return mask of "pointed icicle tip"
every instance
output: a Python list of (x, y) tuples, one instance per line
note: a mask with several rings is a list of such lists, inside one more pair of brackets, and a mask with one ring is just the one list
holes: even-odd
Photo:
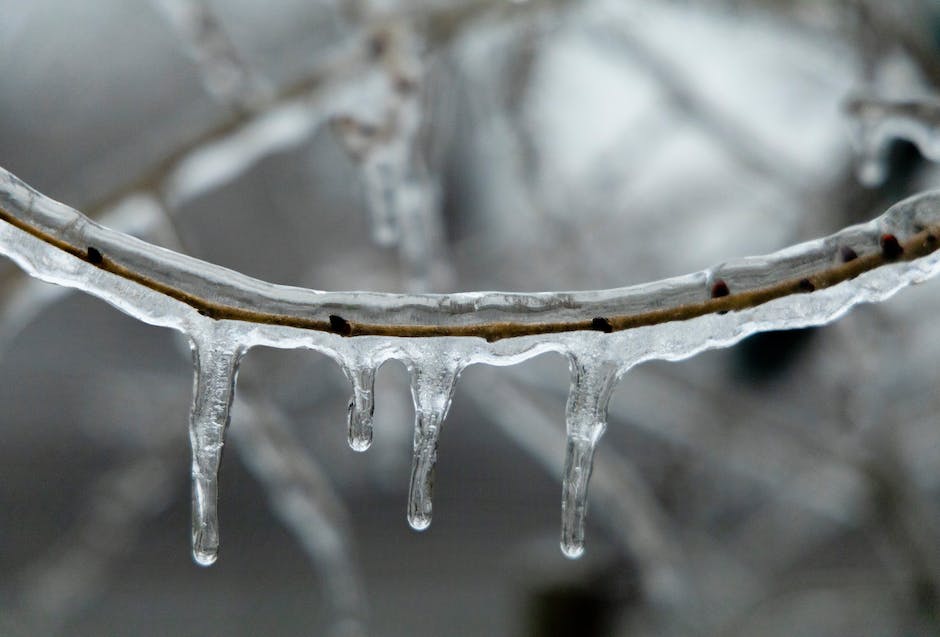
[(459, 371), (458, 367), (434, 366), (423, 367), (417, 364), (411, 364), (412, 378), (411, 387), (415, 411), (414, 450), (407, 509), (408, 524), (415, 530), (422, 531), (429, 527), (432, 521), (434, 476), (441, 427), (449, 409)]
[(230, 410), (233, 399), (238, 366), (243, 350), (235, 345), (220, 340), (195, 344), (193, 350), (195, 373), (194, 393), (190, 424), (190, 439), (192, 451), (192, 527), (191, 532), (193, 560), (204, 567), (213, 564), (217, 559), (220, 541), (218, 515), (218, 474), (221, 458), (225, 432), (230, 420)]
[(561, 549), (564, 555), (571, 559), (579, 558), (584, 552), (585, 523), (588, 505), (588, 490), (597, 443), (606, 429), (607, 407), (618, 374), (616, 366), (606, 362), (586, 359), (583, 361), (573, 356), (570, 361), (572, 380), (566, 410), (567, 440), (563, 481), (562, 508)]
[(375, 368), (370, 365), (344, 367), (344, 371), (352, 385), (352, 395), (347, 407), (348, 443), (351, 449), (358, 452), (364, 452), (370, 448), (373, 438), (374, 388)]

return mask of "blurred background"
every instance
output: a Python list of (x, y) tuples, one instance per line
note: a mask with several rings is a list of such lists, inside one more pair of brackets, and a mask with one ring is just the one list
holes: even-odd
[[(4, 262), (0, 274), (0, 635), (832, 635), (927, 635), (940, 633), (940, 432), (937, 416), (938, 286), (929, 283), (820, 329), (762, 334), (685, 362), (645, 364), (629, 373), (615, 393), (594, 476), (586, 556), (569, 562), (557, 547), (568, 368), (555, 354), (509, 368), (472, 367), (462, 375), (441, 441), (433, 527), (417, 534), (404, 522), (413, 421), (407, 374), (399, 364), (383, 366), (376, 383), (375, 444), (363, 455), (347, 448), (345, 424), (349, 384), (335, 364), (311, 352), (251, 351), (244, 360), (221, 479), (222, 553), (216, 566), (201, 569), (190, 560), (187, 420), (192, 386), (189, 352), (178, 335), (140, 324), (93, 298), (37, 284)], [(691, 272), (734, 257), (769, 252), (877, 216), (894, 201), (940, 184), (940, 174), (906, 141), (886, 147), (884, 179), (875, 187), (860, 185), (845, 102), (852, 98), (929, 101), (940, 88), (940, 3), (928, 0), (718, 0), (348, 0), (183, 0), (123, 1), (3, 0), (0, 4), (0, 164), (39, 190), (115, 228), (265, 280), (328, 290), (414, 291), (592, 289), (626, 285)]]

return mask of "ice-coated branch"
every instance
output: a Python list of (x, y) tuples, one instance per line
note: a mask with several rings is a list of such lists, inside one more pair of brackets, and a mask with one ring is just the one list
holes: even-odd
[(362, 77), (367, 74), (370, 64), (360, 33), (322, 59), (310, 72), (296, 81), (270, 92), (256, 91), (250, 109), (240, 108), (175, 148), (172, 152), (146, 167), (120, 187), (103, 196), (87, 208), (91, 214), (108, 209), (130, 195), (143, 192), (157, 193), (175, 204), (179, 204), (239, 175), (266, 155), (299, 143), (321, 123), (330, 109), (331, 99), (343, 99), (345, 90), (353, 83), (350, 78)]
[(565, 542), (568, 554), (576, 554), (582, 538), (583, 510), (594, 445), (603, 429), (606, 402), (617, 380), (633, 366), (650, 359), (681, 360), (707, 349), (729, 346), (756, 332), (831, 323), (858, 303), (883, 301), (905, 286), (928, 279), (940, 272), (940, 193), (925, 193), (897, 204), (876, 220), (766, 256), (731, 261), (702, 272), (643, 285), (599, 291), (524, 293), (481, 292), (440, 295), (383, 294), (367, 292), (326, 292), (272, 284), (155, 246), (95, 224), (80, 213), (33, 190), (5, 170), (0, 175), (0, 250), (32, 276), (94, 295), (142, 321), (183, 331), (196, 345), (196, 383), (192, 431), (194, 454), (194, 547), (198, 561), (211, 562), (216, 551), (215, 480), (239, 356), (257, 345), (318, 350), (340, 363), (354, 384), (351, 440), (362, 448), (367, 442), (372, 403), (367, 394), (372, 370), (391, 358), (403, 361), (412, 373), (416, 419), (415, 456), (408, 518), (420, 529), (430, 522), (430, 490), (438, 436), (460, 370), (471, 364), (511, 365), (548, 351), (561, 352), (574, 362), (568, 412), (568, 454), (565, 489)]
[[(357, 27), (300, 78), (271, 90), (250, 73), (210, 9), (202, 0), (153, 0), (159, 3), (194, 57), (203, 80), (213, 94), (225, 104), (236, 107), (230, 114), (182, 143), (167, 155), (148, 165), (121, 186), (105, 194), (85, 208), (92, 217), (136, 193), (156, 193), (172, 204), (179, 204), (236, 177), (267, 155), (300, 143), (332, 115), (347, 111), (348, 104), (361, 102), (363, 86), (380, 65), (374, 53), (371, 29)], [(493, 12), (511, 15), (550, 8), (568, 0), (546, 0), (541, 2), (507, 3), (502, 0), (471, 0), (450, 5), (423, 7), (419, 20), (429, 41), (436, 46), (444, 45), (482, 15)], [(417, 17), (409, 13), (401, 19)]]
[[(475, 337), (488, 343), (472, 342), (473, 359), (499, 358), (576, 332), (616, 333), (698, 319), (721, 325), (739, 323), (745, 332), (827, 323), (858, 302), (882, 300), (902, 286), (931, 277), (938, 245), (940, 193), (925, 193), (898, 204), (877, 220), (764, 257), (743, 258), (701, 272), (654, 283), (599, 291), (520, 293), (485, 292), (410, 295), (363, 292), (326, 292), (272, 284), (152, 245), (94, 223), (79, 212), (41, 195), (5, 170), (0, 175), (0, 219), (6, 223), (9, 240), (3, 251), (35, 275), (100, 296), (146, 322), (191, 332), (195, 323), (224, 320), (271, 328), (256, 335), (277, 333), (279, 328), (347, 337), (371, 336), (413, 339), (440, 337)], [(901, 276), (873, 276), (876, 286), (839, 285), (884, 270)], [(123, 299), (111, 288), (134, 289), (136, 298), (146, 291), (145, 298)], [(37, 262), (33, 249), (54, 256), (56, 263)], [(747, 327), (755, 315), (775, 324)], [(812, 311), (824, 298), (825, 317)], [(653, 347), (641, 359), (659, 358)], [(149, 302), (159, 300), (159, 311), (154, 315)], [(568, 351), (560, 343), (551, 350)], [(845, 304), (831, 302), (838, 296)]]
[(853, 125), (854, 141), (860, 157), (858, 172), (860, 181), (869, 186), (879, 186), (888, 176), (887, 154), (891, 143), (897, 140), (906, 140), (916, 145), (923, 156), (933, 161), (940, 161), (940, 101), (893, 101), (867, 97), (856, 97), (847, 101), (844, 108)]

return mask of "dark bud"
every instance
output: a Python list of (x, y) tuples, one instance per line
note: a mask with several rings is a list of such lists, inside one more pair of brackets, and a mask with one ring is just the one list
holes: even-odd
[(330, 315), (329, 318), (331, 331), (343, 336), (349, 336), (352, 332), (352, 328), (348, 321), (337, 315)]
[(377, 33), (370, 38), (368, 42), (368, 48), (370, 56), (375, 59), (381, 58), (385, 54), (388, 49), (389, 43), (389, 39), (387, 33)]
[(847, 246), (843, 246), (840, 251), (841, 260), (845, 263), (851, 262), (859, 257), (855, 250)]
[(712, 298), (718, 298), (728, 296), (730, 292), (729, 288), (725, 281), (718, 279), (713, 285), (711, 289), (711, 294)]
[(897, 260), (903, 253), (903, 248), (893, 234), (885, 234), (881, 236), (880, 243), (883, 257), (888, 260)]
[(798, 283), (800, 290), (804, 292), (811, 292), (815, 291), (816, 287), (814, 283), (808, 278), (803, 278)]
[(613, 327), (607, 318), (601, 317), (595, 317), (592, 321), (592, 329), (598, 331), (609, 333), (613, 332)]
[(413, 80), (406, 77), (399, 76), (395, 79), (394, 86), (397, 93), (401, 95), (407, 95), (415, 92), (418, 87), (417, 83)]
[(360, 136), (369, 139), (377, 137), (380, 132), (379, 128), (373, 124), (364, 122), (356, 122), (356, 130)]
[(93, 247), (87, 247), (87, 260), (91, 263), (97, 265), (103, 263), (103, 257), (100, 251)]

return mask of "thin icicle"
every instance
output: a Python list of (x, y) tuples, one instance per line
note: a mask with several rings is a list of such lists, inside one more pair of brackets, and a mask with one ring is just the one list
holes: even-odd
[(450, 406), (457, 378), (461, 372), (455, 364), (411, 364), (411, 388), (415, 412), (414, 451), (409, 491), (407, 516), (410, 526), (416, 530), (424, 530), (430, 525), (432, 517), (432, 502), (435, 470), (440, 430)]
[(353, 365), (344, 365), (342, 369), (352, 384), (352, 395), (347, 408), (348, 438), (349, 445), (354, 451), (364, 452), (372, 445), (373, 435), (374, 391), (375, 368), (372, 363)]
[(450, 282), (450, 267), (439, 258), (442, 228), (438, 179), (428, 164), (422, 134), (427, 116), (422, 87), (427, 78), (422, 57), (422, 43), (417, 33), (402, 23), (377, 32), (373, 38), (375, 54), (385, 76), (383, 93), (372, 106), (372, 112), (366, 115), (347, 114), (333, 118), (331, 123), (338, 138), (359, 168), (371, 222), (372, 238), (378, 245), (397, 246), (409, 289), (420, 291)]
[[(675, 531), (647, 485), (628, 460), (610, 449), (604, 463), (592, 475), (591, 499), (595, 516), (599, 515), (612, 538), (620, 543), (625, 554), (636, 560), (641, 572), (645, 592), (654, 600), (673, 605), (690, 592), (686, 588), (682, 550)], [(565, 433), (551, 418), (547, 406), (554, 399), (545, 388), (532, 389), (520, 385), (513, 380), (496, 382), (491, 379), (469, 384), (469, 395), (475, 406), (511, 440), (555, 478), (557, 470), (558, 458), (567, 443)]]
[(396, 198), (398, 185), (407, 180), (407, 148), (398, 137), (397, 132), (392, 132), (390, 123), (378, 124), (366, 122), (349, 115), (343, 115), (330, 121), (333, 130), (351, 157), (360, 165), (361, 177), (365, 192), (367, 208), (370, 216), (372, 239), (378, 246), (393, 246), (399, 242), (399, 233)]
[(845, 109), (853, 122), (853, 137), (859, 156), (858, 178), (863, 184), (874, 187), (883, 183), (888, 175), (887, 152), (891, 143), (898, 139), (907, 140), (915, 144), (924, 156), (933, 161), (940, 161), (940, 102), (899, 101), (895, 102), (869, 98), (856, 98), (846, 103)]
[(226, 339), (209, 335), (205, 338), (192, 340), (195, 372), (193, 402), (190, 425), (190, 439), (192, 450), (192, 547), (194, 561), (206, 567), (216, 561), (219, 547), (218, 498), (218, 472), (223, 448), (225, 431), (230, 421), (230, 410), (234, 396), (235, 383), (239, 362), (245, 350)]
[(610, 362), (572, 355), (569, 360), (572, 381), (566, 409), (567, 441), (563, 482), (561, 548), (568, 558), (579, 558), (584, 550), (584, 537), (588, 498), (588, 488), (593, 466), (593, 461), (596, 445), (606, 428), (608, 403), (617, 377), (617, 367)]

